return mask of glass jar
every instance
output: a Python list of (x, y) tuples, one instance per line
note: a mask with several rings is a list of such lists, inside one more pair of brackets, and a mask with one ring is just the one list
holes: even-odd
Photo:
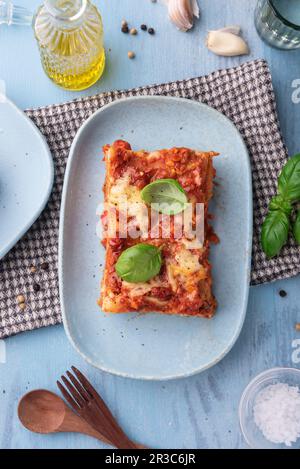
[(69, 90), (83, 90), (94, 84), (103, 74), (105, 67), (105, 52), (103, 42), (103, 28), (101, 16), (97, 8), (88, 0), (44, 0), (44, 4), (39, 8), (33, 22), (34, 33), (39, 46), (42, 65), (46, 73), (53, 82), (62, 87)]
[(256, 7), (255, 14), (255, 23), (258, 33), (262, 39), (272, 46), (281, 49), (290, 50), (300, 48), (300, 0), (259, 0)]

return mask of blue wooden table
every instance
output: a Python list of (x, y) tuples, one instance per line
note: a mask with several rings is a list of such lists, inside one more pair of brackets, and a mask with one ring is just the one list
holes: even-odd
[[(58, 326), (22, 334), (5, 340), (6, 350), (6, 363), (0, 363), (0, 448), (102, 448), (101, 443), (82, 436), (67, 434), (46, 437), (30, 433), (19, 425), (16, 411), (18, 400), (26, 391), (37, 388), (46, 388), (55, 391), (55, 381), (72, 363), (84, 371), (99, 390), (130, 437), (151, 447), (162, 448), (244, 448), (245, 444), (239, 431), (238, 416), (238, 404), (243, 389), (252, 377), (262, 370), (276, 366), (300, 366), (300, 333), (295, 330), (295, 323), (300, 321), (300, 298), (299, 279), (295, 278), (268, 285), (251, 288), (247, 318), (239, 340), (228, 356), (215, 367), (197, 376), (183, 380), (162, 383), (127, 380), (102, 373), (85, 363), (68, 342), (62, 326)], [(272, 49), (261, 42), (256, 33), (253, 22), (254, 0), (200, 0), (202, 15), (193, 32), (186, 34), (178, 32), (167, 20), (165, 7), (147, 0), (98, 0), (105, 26), (108, 61), (104, 78), (90, 90), (76, 94), (57, 89), (43, 73), (32, 31), (28, 28), (0, 27), (0, 79), (5, 80), (8, 95), (21, 108), (33, 107), (72, 99), (81, 95), (94, 94), (101, 91), (197, 76), (224, 67), (229, 67), (244, 62), (245, 58), (220, 58), (208, 52), (204, 45), (206, 31), (231, 24), (240, 24), (251, 49), (250, 59), (263, 57), (268, 60), (272, 72), (284, 138), (291, 154), (300, 151), (300, 104), (292, 102), (292, 94), (300, 76), (300, 51), (283, 52)], [(135, 27), (145, 22), (156, 29), (155, 37), (142, 33), (135, 37), (120, 34), (120, 23), (124, 17)], [(15, 0), (20, 4), (33, 8), (40, 4), (39, 0)], [(136, 59), (130, 62), (127, 57), (128, 50), (136, 51)], [(279, 289), (285, 289), (288, 295), (284, 298), (279, 296)], [(0, 344), (0, 362), (5, 360), (2, 351), (4, 343)]]

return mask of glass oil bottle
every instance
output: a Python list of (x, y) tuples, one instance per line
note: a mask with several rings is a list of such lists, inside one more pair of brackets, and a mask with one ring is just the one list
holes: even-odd
[(42, 65), (46, 73), (53, 82), (67, 90), (83, 90), (93, 85), (103, 74), (105, 67), (105, 52), (103, 42), (103, 28), (101, 16), (97, 8), (88, 0), (44, 0), (44, 4), (38, 9), (33, 21), (33, 27), (39, 47)]

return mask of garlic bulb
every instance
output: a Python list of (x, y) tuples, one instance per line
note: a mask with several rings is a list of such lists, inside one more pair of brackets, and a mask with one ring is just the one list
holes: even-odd
[(172, 22), (177, 26), (180, 31), (186, 31), (192, 28), (194, 21), (194, 17), (199, 18), (200, 14), (199, 8), (197, 0), (164, 0), (168, 7), (169, 16)]
[(249, 48), (247, 44), (244, 39), (240, 37), (241, 30), (239, 26), (231, 26), (213, 31), (209, 31), (206, 42), (208, 49), (218, 55), (225, 56), (234, 56), (245, 55), (249, 54)]

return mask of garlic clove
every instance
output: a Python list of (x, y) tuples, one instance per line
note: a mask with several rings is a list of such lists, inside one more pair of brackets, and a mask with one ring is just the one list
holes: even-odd
[(179, 30), (183, 31), (187, 31), (193, 27), (194, 20), (194, 16), (199, 18), (200, 13), (198, 4), (197, 0), (165, 0), (165, 2), (168, 6), (168, 10), (169, 16), (172, 22), (177, 26)]
[(200, 11), (199, 7), (198, 2), (197, 0), (191, 0), (192, 6), (192, 10), (195, 17), (198, 18), (200, 17)]
[(241, 31), (241, 27), (237, 25), (231, 25), (233, 26), (228, 26), (224, 28), (222, 28), (218, 31), (227, 32), (237, 35), (240, 35)]
[(207, 37), (206, 44), (209, 50), (218, 55), (225, 56), (234, 56), (245, 55), (249, 54), (249, 48), (246, 42), (240, 36), (235, 33), (222, 30), (210, 31)]

